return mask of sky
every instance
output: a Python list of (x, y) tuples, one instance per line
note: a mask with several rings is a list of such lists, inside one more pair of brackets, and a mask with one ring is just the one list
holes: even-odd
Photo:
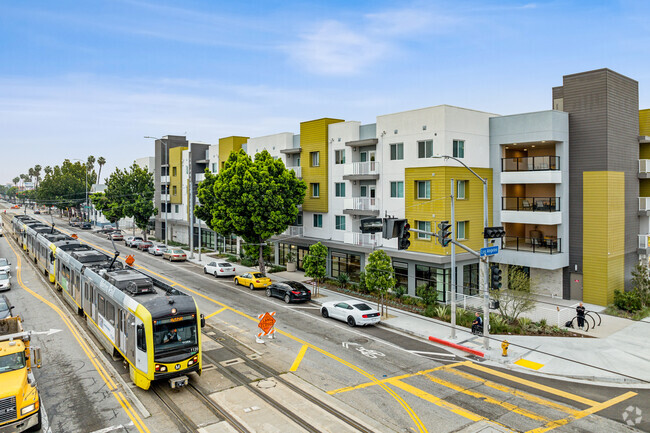
[(378, 115), (445, 104), (505, 115), (551, 109), (551, 87), (562, 85), (562, 76), (606, 67), (639, 81), (639, 108), (650, 108), (650, 2), (645, 0), (615, 1), (512, 1), (508, 0), (382, 1), (299, 1), (135, 0), (49, 0), (7, 1), (0, 1), (0, 182), (5, 184), (34, 165), (59, 166), (65, 158), (103, 157), (108, 161), (102, 170), (102, 181), (116, 168), (129, 167), (136, 158), (154, 155), (154, 141), (143, 136), (186, 135), (189, 140), (217, 143), (219, 138), (234, 135), (256, 137), (283, 132), (299, 133), (300, 122), (325, 117), (374, 123)]

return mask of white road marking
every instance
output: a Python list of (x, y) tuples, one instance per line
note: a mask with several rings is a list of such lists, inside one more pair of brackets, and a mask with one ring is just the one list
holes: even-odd
[(410, 352), (414, 354), (432, 355), (436, 356), (455, 357), (456, 355), (449, 353), (434, 352), (420, 351), (416, 351), (412, 350), (408, 352)]
[(342, 346), (346, 348), (349, 348), (349, 346), (358, 346), (358, 344), (356, 343), (346, 342), (342, 342)]
[(47, 331), (32, 331), (32, 334), (43, 335), (50, 335), (63, 331), (59, 329), (51, 329)]
[(126, 425), (122, 425), (112, 426), (92, 432), (90, 433), (106, 433), (120, 429), (128, 430), (125, 428), (129, 426), (134, 426), (132, 422)]

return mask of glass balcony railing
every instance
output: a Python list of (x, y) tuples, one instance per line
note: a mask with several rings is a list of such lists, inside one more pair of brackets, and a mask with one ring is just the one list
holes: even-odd
[(560, 211), (560, 197), (502, 197), (502, 210), (519, 211), (555, 212)]
[(561, 253), (561, 239), (554, 237), (524, 238), (526, 237), (513, 237), (507, 236), (503, 238), (503, 244), (502, 249), (536, 253), (553, 254)]
[(640, 234), (638, 235), (639, 243), (638, 248), (643, 249), (650, 249), (650, 234)]
[(292, 170), (294, 171), (297, 178), (301, 178), (301, 166), (288, 166), (286, 167), (288, 170)]
[(502, 158), (502, 172), (523, 171), (537, 171), (560, 170), (560, 156), (534, 156), (532, 157)]

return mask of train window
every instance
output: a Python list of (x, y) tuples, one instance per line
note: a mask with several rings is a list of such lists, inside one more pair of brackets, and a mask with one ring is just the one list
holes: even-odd
[(113, 326), (115, 323), (115, 308), (110, 302), (106, 302), (106, 309), (105, 307), (106, 313), (105, 317)]
[(136, 336), (137, 334), (137, 343), (136, 341), (137, 348), (143, 351), (146, 351), (146, 341), (144, 329), (144, 325), (140, 323), (137, 327)]
[(104, 297), (100, 295), (98, 298), (98, 313), (103, 316), (105, 317), (105, 301)]

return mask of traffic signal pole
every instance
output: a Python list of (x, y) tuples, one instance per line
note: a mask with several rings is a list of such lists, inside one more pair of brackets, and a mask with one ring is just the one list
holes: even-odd
[[(484, 320), (483, 327), (483, 335), (484, 337), (483, 346), (485, 350), (489, 350), (489, 326), (490, 322), (489, 317), (489, 308), (490, 304), (489, 295), (489, 283), (488, 279), (489, 261), (489, 256), (485, 256), (484, 258), (480, 258), (480, 281), (482, 282), (484, 290), (484, 303), (483, 308), (484, 312), (483, 316)], [(477, 175), (482, 181), (484, 188), (483, 198), (484, 204), (484, 231), (489, 226), (488, 213), (488, 185), (487, 178), (482, 178)], [(488, 240), (484, 235), (484, 248), (488, 248)], [(470, 169), (475, 175), (474, 171)]]
[(451, 235), (451, 284), (450, 288), (451, 306), (451, 330), (450, 339), (456, 339), (456, 259), (455, 242), (457, 237), (456, 234), (455, 207), (455, 183), (453, 177), (451, 180), (451, 222), (452, 226)]

